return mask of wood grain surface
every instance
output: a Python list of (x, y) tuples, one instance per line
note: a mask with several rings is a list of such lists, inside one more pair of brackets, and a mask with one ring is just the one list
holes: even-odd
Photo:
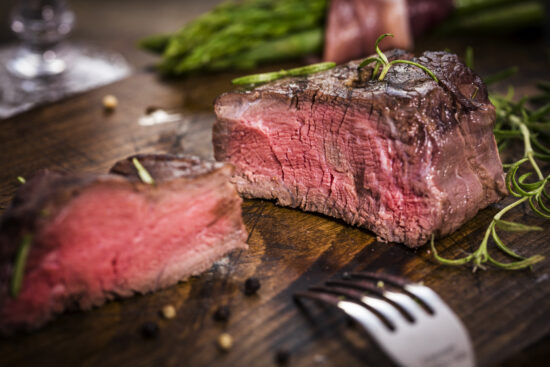
[[(327, 217), (280, 207), (268, 201), (246, 200), (243, 206), (243, 217), (249, 233), (250, 250), (234, 252), (228, 258), (200, 276), (158, 292), (115, 301), (88, 312), (73, 312), (62, 315), (39, 331), (0, 340), (0, 366), (273, 366), (276, 350), (289, 350), (291, 366), (330, 366), (391, 365), (365, 334), (336, 311), (311, 304), (304, 308), (297, 307), (292, 298), (293, 293), (349, 271), (363, 270), (384, 272), (423, 282), (438, 292), (464, 322), (471, 335), (479, 366), (544, 365), (548, 358), (550, 322), (550, 226), (522, 207), (507, 218), (545, 226), (542, 232), (502, 235), (513, 249), (524, 255), (543, 254), (547, 259), (532, 270), (512, 272), (495, 269), (473, 272), (468, 267), (452, 268), (436, 264), (427, 246), (415, 251), (401, 245), (378, 242), (373, 234)], [(173, 30), (186, 20), (209, 8), (214, 1), (194, 2), (162, 1), (157, 4), (162, 20), (154, 21), (147, 17), (153, 2), (109, 2), (104, 0), (92, 3), (81, 0), (72, 2), (82, 24), (75, 36), (123, 52), (135, 68), (132, 76), (120, 82), (46, 106), (0, 122), (0, 211), (5, 209), (18, 185), (16, 176), (27, 176), (39, 168), (61, 168), (71, 171), (106, 172), (115, 161), (138, 152), (185, 152), (207, 158), (212, 157), (211, 127), (215, 119), (211, 102), (220, 93), (229, 89), (234, 73), (196, 76), (176, 81), (161, 80), (147, 67), (154, 59), (134, 49), (135, 40), (150, 33)], [(522, 72), (511, 80), (520, 94), (533, 92), (535, 81), (550, 80), (548, 55), (542, 39), (529, 37), (487, 37), (442, 39), (434, 37), (420, 41), (416, 50), (450, 48), (460, 54), (468, 44), (476, 49), (476, 69), (483, 75), (516, 64)], [(476, 248), (490, 219), (507, 200), (484, 210), (454, 234), (437, 242), (444, 256), (457, 257)], [(139, 126), (138, 121), (149, 105), (182, 113), (181, 121), (153, 126)], [(147, 340), (140, 335), (140, 328), (145, 321), (156, 321), (160, 327), (158, 338)], [(218, 350), (215, 340), (224, 330), (234, 337), (234, 346), (227, 354)], [(245, 296), (242, 283), (251, 275), (259, 278), (262, 286), (257, 295)], [(107, 94), (115, 94), (120, 106), (112, 113), (104, 113), (100, 100)], [(215, 308), (226, 304), (232, 312), (228, 323), (217, 322), (212, 318)], [(158, 313), (167, 304), (173, 304), (178, 312), (175, 319), (163, 320)], [(97, 27), (93, 19), (108, 18), (103, 27)], [(123, 20), (115, 23), (117, 13)]]

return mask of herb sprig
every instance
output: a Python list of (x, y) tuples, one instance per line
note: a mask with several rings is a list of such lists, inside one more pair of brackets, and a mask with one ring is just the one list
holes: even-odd
[[(502, 240), (499, 236), (497, 230), (511, 232), (542, 231), (541, 227), (503, 220), (502, 217), (513, 209), (527, 202), (534, 213), (542, 218), (550, 219), (550, 195), (549, 190), (550, 174), (544, 175), (536, 159), (550, 162), (550, 149), (541, 142), (540, 137), (545, 138), (550, 130), (550, 96), (543, 97), (538, 100), (545, 100), (546, 104), (536, 110), (532, 110), (525, 106), (528, 98), (522, 98), (517, 102), (513, 102), (514, 90), (510, 87), (506, 96), (491, 94), (490, 99), (496, 108), (497, 118), (494, 131), (498, 146), (500, 151), (506, 148), (511, 140), (520, 139), (523, 144), (523, 157), (512, 164), (503, 164), (504, 169), (508, 169), (506, 176), (506, 185), (511, 195), (517, 199), (502, 209), (493, 217), (477, 250), (467, 256), (457, 259), (447, 259), (440, 256), (435, 247), (433, 235), (431, 241), (431, 247), (435, 258), (441, 263), (447, 265), (464, 265), (472, 261), (474, 271), (479, 268), (484, 269), (484, 264), (488, 262), (502, 269), (515, 270), (527, 268), (543, 260), (544, 256), (536, 255), (526, 258), (511, 250)], [(516, 261), (505, 263), (496, 260), (488, 253), (488, 246), (491, 238), (499, 250)], [(486, 84), (490, 84), (514, 73), (518, 69), (510, 68), (513, 72), (508, 71), (496, 74), (500, 77), (489, 78)], [(518, 177), (519, 169), (528, 170)], [(545, 88), (538, 86), (544, 92)], [(467, 58), (472, 60), (472, 55)]]
[(31, 244), (33, 240), (33, 236), (29, 234), (25, 234), (17, 251), (17, 252), (11, 279), (10, 290), (10, 294), (12, 298), (17, 298), (20, 292), (22, 286), (25, 267)]
[(434, 81), (438, 83), (439, 81), (438, 79), (432, 71), (426, 67), (418, 63), (408, 60), (404, 60), (400, 59), (389, 61), (386, 55), (379, 49), (379, 44), (384, 38), (389, 36), (393, 38), (393, 34), (389, 33), (385, 33), (378, 37), (375, 43), (375, 49), (378, 56), (369, 57), (363, 61), (359, 64), (358, 69), (359, 70), (369, 64), (375, 62), (374, 69), (372, 75), (372, 79), (375, 79), (381, 67), (382, 68), (378, 77), (378, 81), (382, 81), (391, 67), (396, 64), (400, 63), (413, 65), (421, 69), (429, 75)]
[(256, 85), (269, 82), (286, 77), (299, 76), (304, 76), (327, 70), (334, 68), (337, 65), (333, 62), (323, 62), (286, 70), (282, 69), (280, 71), (274, 72), (262, 73), (249, 75), (237, 78), (232, 80), (232, 83), (236, 85)]
[(138, 174), (140, 178), (144, 183), (153, 185), (155, 182), (151, 175), (139, 161), (135, 156), (133, 159), (132, 157), (132, 162), (137, 171)]

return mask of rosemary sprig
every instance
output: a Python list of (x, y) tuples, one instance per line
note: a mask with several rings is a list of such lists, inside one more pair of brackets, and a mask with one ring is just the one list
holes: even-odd
[(384, 53), (379, 49), (379, 44), (384, 38), (389, 36), (393, 38), (393, 34), (389, 33), (385, 33), (378, 37), (375, 43), (375, 49), (378, 56), (369, 57), (360, 63), (358, 67), (358, 70), (373, 62), (375, 62), (374, 70), (372, 74), (372, 79), (374, 79), (378, 73), (381, 66), (382, 68), (378, 77), (378, 81), (382, 81), (391, 67), (396, 64), (400, 63), (413, 65), (421, 69), (429, 75), (432, 79), (438, 83), (439, 81), (433, 72), (426, 67), (418, 63), (408, 60), (404, 60), (398, 59), (390, 62)]
[[(440, 256), (435, 248), (433, 235), (431, 241), (431, 247), (435, 258), (441, 263), (447, 265), (462, 265), (472, 262), (474, 271), (479, 268), (484, 269), (484, 264), (488, 262), (500, 268), (510, 270), (517, 270), (526, 268), (543, 260), (544, 256), (536, 255), (526, 258), (519, 255), (503, 243), (496, 230), (513, 232), (539, 231), (543, 228), (504, 220), (501, 218), (508, 212), (524, 203), (528, 203), (534, 213), (543, 218), (550, 219), (550, 195), (547, 190), (550, 182), (550, 174), (545, 176), (535, 158), (550, 162), (550, 149), (540, 142), (539, 135), (545, 131), (550, 131), (550, 97), (547, 97), (547, 104), (534, 111), (528, 109), (525, 105), (527, 98), (523, 98), (518, 103), (513, 102), (514, 92), (511, 86), (506, 96), (490, 95), (490, 99), (496, 108), (497, 118), (494, 130), (499, 149), (503, 150), (511, 139), (521, 139), (524, 147), (523, 157), (514, 163), (502, 165), (508, 169), (506, 177), (506, 185), (511, 195), (517, 199), (502, 209), (494, 216), (487, 229), (480, 245), (476, 251), (462, 258), (456, 259), (447, 259)], [(488, 253), (488, 246), (491, 238), (499, 250), (516, 261), (505, 263), (496, 260)], [(526, 169), (529, 171), (517, 177), (520, 168)], [(514, 73), (507, 72), (498, 74), (509, 76)]]
[(28, 255), (33, 239), (32, 235), (26, 234), (28, 235), (24, 235), (21, 243), (18, 249), (13, 270), (11, 280), (10, 289), (10, 293), (12, 298), (17, 298), (20, 292), (22, 286), (25, 267), (26, 262)]
[(232, 80), (232, 83), (236, 85), (256, 85), (269, 82), (286, 77), (297, 76), (304, 76), (327, 70), (334, 68), (337, 65), (333, 62), (323, 62), (286, 70), (283, 69), (276, 72), (272, 72), (256, 74), (240, 77)]
[[(513, 232), (539, 231), (543, 228), (536, 226), (529, 226), (519, 223), (506, 221), (501, 219), (506, 213), (523, 203), (528, 201), (534, 212), (545, 218), (550, 218), (550, 209), (545, 206), (543, 197), (550, 198), (545, 190), (550, 179), (550, 175), (543, 177), (539, 167), (533, 157), (533, 151), (529, 143), (530, 133), (520, 120), (513, 118), (519, 127), (526, 142), (524, 158), (514, 163), (508, 172), (506, 178), (506, 184), (511, 194), (519, 199), (513, 202), (502, 209), (494, 216), (486, 231), (481, 244), (475, 252), (463, 258), (451, 260), (439, 256), (435, 247), (433, 235), (431, 241), (431, 247), (435, 258), (440, 262), (446, 265), (463, 265), (472, 261), (474, 265), (474, 272), (478, 268), (484, 269), (484, 263), (489, 262), (497, 267), (509, 270), (516, 270), (526, 268), (541, 261), (545, 258), (539, 254), (526, 258), (519, 255), (505, 245), (498, 235), (496, 229)], [(489, 255), (488, 248), (488, 242), (491, 237), (500, 250), (511, 257), (520, 260), (508, 263), (499, 262)], [(524, 180), (530, 176), (531, 172), (515, 178), (519, 167), (528, 161), (539, 177), (537, 182), (527, 183)]]
[(140, 178), (144, 183), (153, 185), (155, 182), (151, 175), (149, 173), (136, 157), (134, 157), (133, 159), (132, 157), (132, 162), (137, 171)]

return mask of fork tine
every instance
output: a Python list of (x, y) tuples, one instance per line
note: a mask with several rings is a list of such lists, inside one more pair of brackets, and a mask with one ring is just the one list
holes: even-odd
[(348, 287), (359, 289), (370, 292), (382, 297), (384, 292), (381, 288), (373, 284), (358, 280), (333, 280), (325, 282), (328, 285), (332, 285)]
[(293, 297), (296, 302), (301, 302), (302, 298), (310, 299), (316, 301), (317, 301), (334, 306), (336, 306), (341, 299), (331, 294), (327, 294), (318, 292), (310, 291), (301, 291), (294, 293)]
[[(421, 305), (428, 313), (433, 314), (434, 310), (423, 298), (418, 296), (417, 293), (423, 293), (416, 288), (421, 286), (411, 282), (399, 277), (387, 274), (383, 274), (370, 272), (357, 272), (351, 274), (351, 277), (354, 277), (362, 279), (368, 279), (378, 281), (382, 281), (402, 289), (412, 297), (420, 302)], [(411, 307), (411, 312), (417, 308), (415, 307)], [(414, 292), (415, 289), (419, 292)], [(427, 287), (423, 287), (424, 288), (430, 289)], [(412, 288), (413, 292), (410, 292)], [(405, 299), (401, 298), (403, 300)]]
[[(356, 302), (361, 303), (363, 294), (357, 290), (339, 287), (316, 286), (314, 287), (310, 287), (309, 290), (314, 292), (318, 292), (332, 294), (338, 296), (343, 296), (352, 300)], [(341, 300), (341, 298), (338, 299)]]
[(361, 325), (370, 335), (376, 339), (383, 336), (388, 336), (391, 332), (378, 316), (376, 315), (369, 309), (356, 303), (348, 301), (340, 301), (337, 307), (339, 308)]
[[(346, 296), (352, 298), (354, 301), (362, 303), (368, 308), (379, 316), (382, 320), (390, 329), (395, 330), (399, 327), (402, 327), (404, 323), (412, 321), (412, 317), (408, 315), (404, 315), (404, 311), (401, 309), (390, 300), (385, 297), (383, 292), (378, 288), (372, 288), (370, 284), (357, 285), (350, 281), (332, 281), (326, 283), (330, 287), (315, 287), (315, 290), (318, 290)], [(379, 298), (368, 296), (363, 293), (353, 289), (352, 288), (371, 290), (381, 297)]]
[(408, 316), (410, 322), (415, 322), (430, 315), (427, 311), (416, 302), (415, 298), (412, 298), (409, 294), (405, 293), (401, 293), (390, 291), (386, 291), (384, 294), (386, 298), (392, 302), (397, 307), (403, 310)]
[(406, 292), (413, 295), (418, 299), (426, 306), (430, 309), (432, 314), (435, 314), (437, 309), (440, 307), (448, 307), (434, 291), (428, 287), (422, 285), (416, 284), (409, 284), (404, 287)]
[(401, 312), (394, 306), (389, 302), (384, 299), (375, 298), (370, 296), (363, 296), (362, 301), (365, 304), (376, 311), (376, 313), (383, 315), (384, 318), (388, 319), (393, 326), (393, 330), (397, 331), (407, 325), (409, 322)]
[(383, 312), (378, 311), (378, 309), (370, 306), (369, 302), (365, 302), (365, 295), (358, 291), (352, 289), (340, 287), (333, 287), (319, 286), (310, 288), (311, 291), (330, 293), (333, 294), (346, 297), (352, 300), (353, 302), (361, 304), (361, 305), (377, 315), (380, 319), (386, 326), (388, 329), (395, 330), (396, 326), (394, 321), (388, 315)]
[(338, 308), (361, 325), (366, 330), (374, 336), (381, 335), (387, 335), (391, 332), (386, 324), (370, 309), (363, 304), (359, 304), (355, 302), (340, 299), (340, 298), (331, 294), (308, 290), (308, 291), (297, 292), (294, 294), (294, 298), (297, 302), (301, 302), (301, 298), (309, 299), (333, 306)]
[[(394, 296), (395, 292), (390, 292), (371, 283), (368, 283), (364, 281), (350, 280), (336, 280), (334, 281), (330, 281), (325, 284), (330, 285), (334, 285), (338, 286), (351, 287), (367, 291), (375, 294), (383, 298), (397, 308), (407, 320), (413, 322), (415, 319), (414, 314), (418, 312), (419, 307), (415, 304), (416, 307), (410, 307), (410, 303), (415, 303), (411, 298), (409, 303), (401, 298), (399, 293), (396, 297)], [(409, 298), (404, 296), (402, 297)]]

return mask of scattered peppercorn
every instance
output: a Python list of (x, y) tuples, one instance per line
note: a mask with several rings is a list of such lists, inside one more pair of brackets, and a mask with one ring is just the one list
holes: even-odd
[(227, 306), (221, 306), (216, 309), (216, 310), (213, 315), (214, 320), (217, 321), (222, 322), (226, 322), (229, 320), (231, 313), (230, 308)]
[(247, 296), (255, 294), (260, 289), (261, 285), (259, 279), (254, 277), (251, 277), (247, 279), (246, 278), (244, 292)]
[(284, 365), (288, 363), (290, 359), (290, 352), (285, 349), (280, 349), (276, 351), (275, 356), (275, 362), (280, 365)]
[(146, 338), (151, 339), (157, 337), (159, 333), (159, 329), (158, 325), (154, 322), (150, 321), (146, 321), (142, 326), (141, 329), (142, 335)]
[(167, 305), (162, 308), (162, 316), (166, 319), (171, 319), (175, 317), (176, 315), (176, 310), (174, 306), (172, 305)]
[(218, 347), (222, 350), (222, 351), (227, 352), (232, 348), (233, 344), (233, 339), (231, 335), (227, 333), (224, 333), (220, 334), (217, 340)]
[(118, 105), (118, 100), (115, 96), (111, 95), (107, 95), (103, 97), (103, 105), (106, 110), (111, 111), (115, 109)]
[(342, 279), (346, 280), (350, 280), (351, 278), (351, 274), (348, 272), (344, 272), (342, 275)]

